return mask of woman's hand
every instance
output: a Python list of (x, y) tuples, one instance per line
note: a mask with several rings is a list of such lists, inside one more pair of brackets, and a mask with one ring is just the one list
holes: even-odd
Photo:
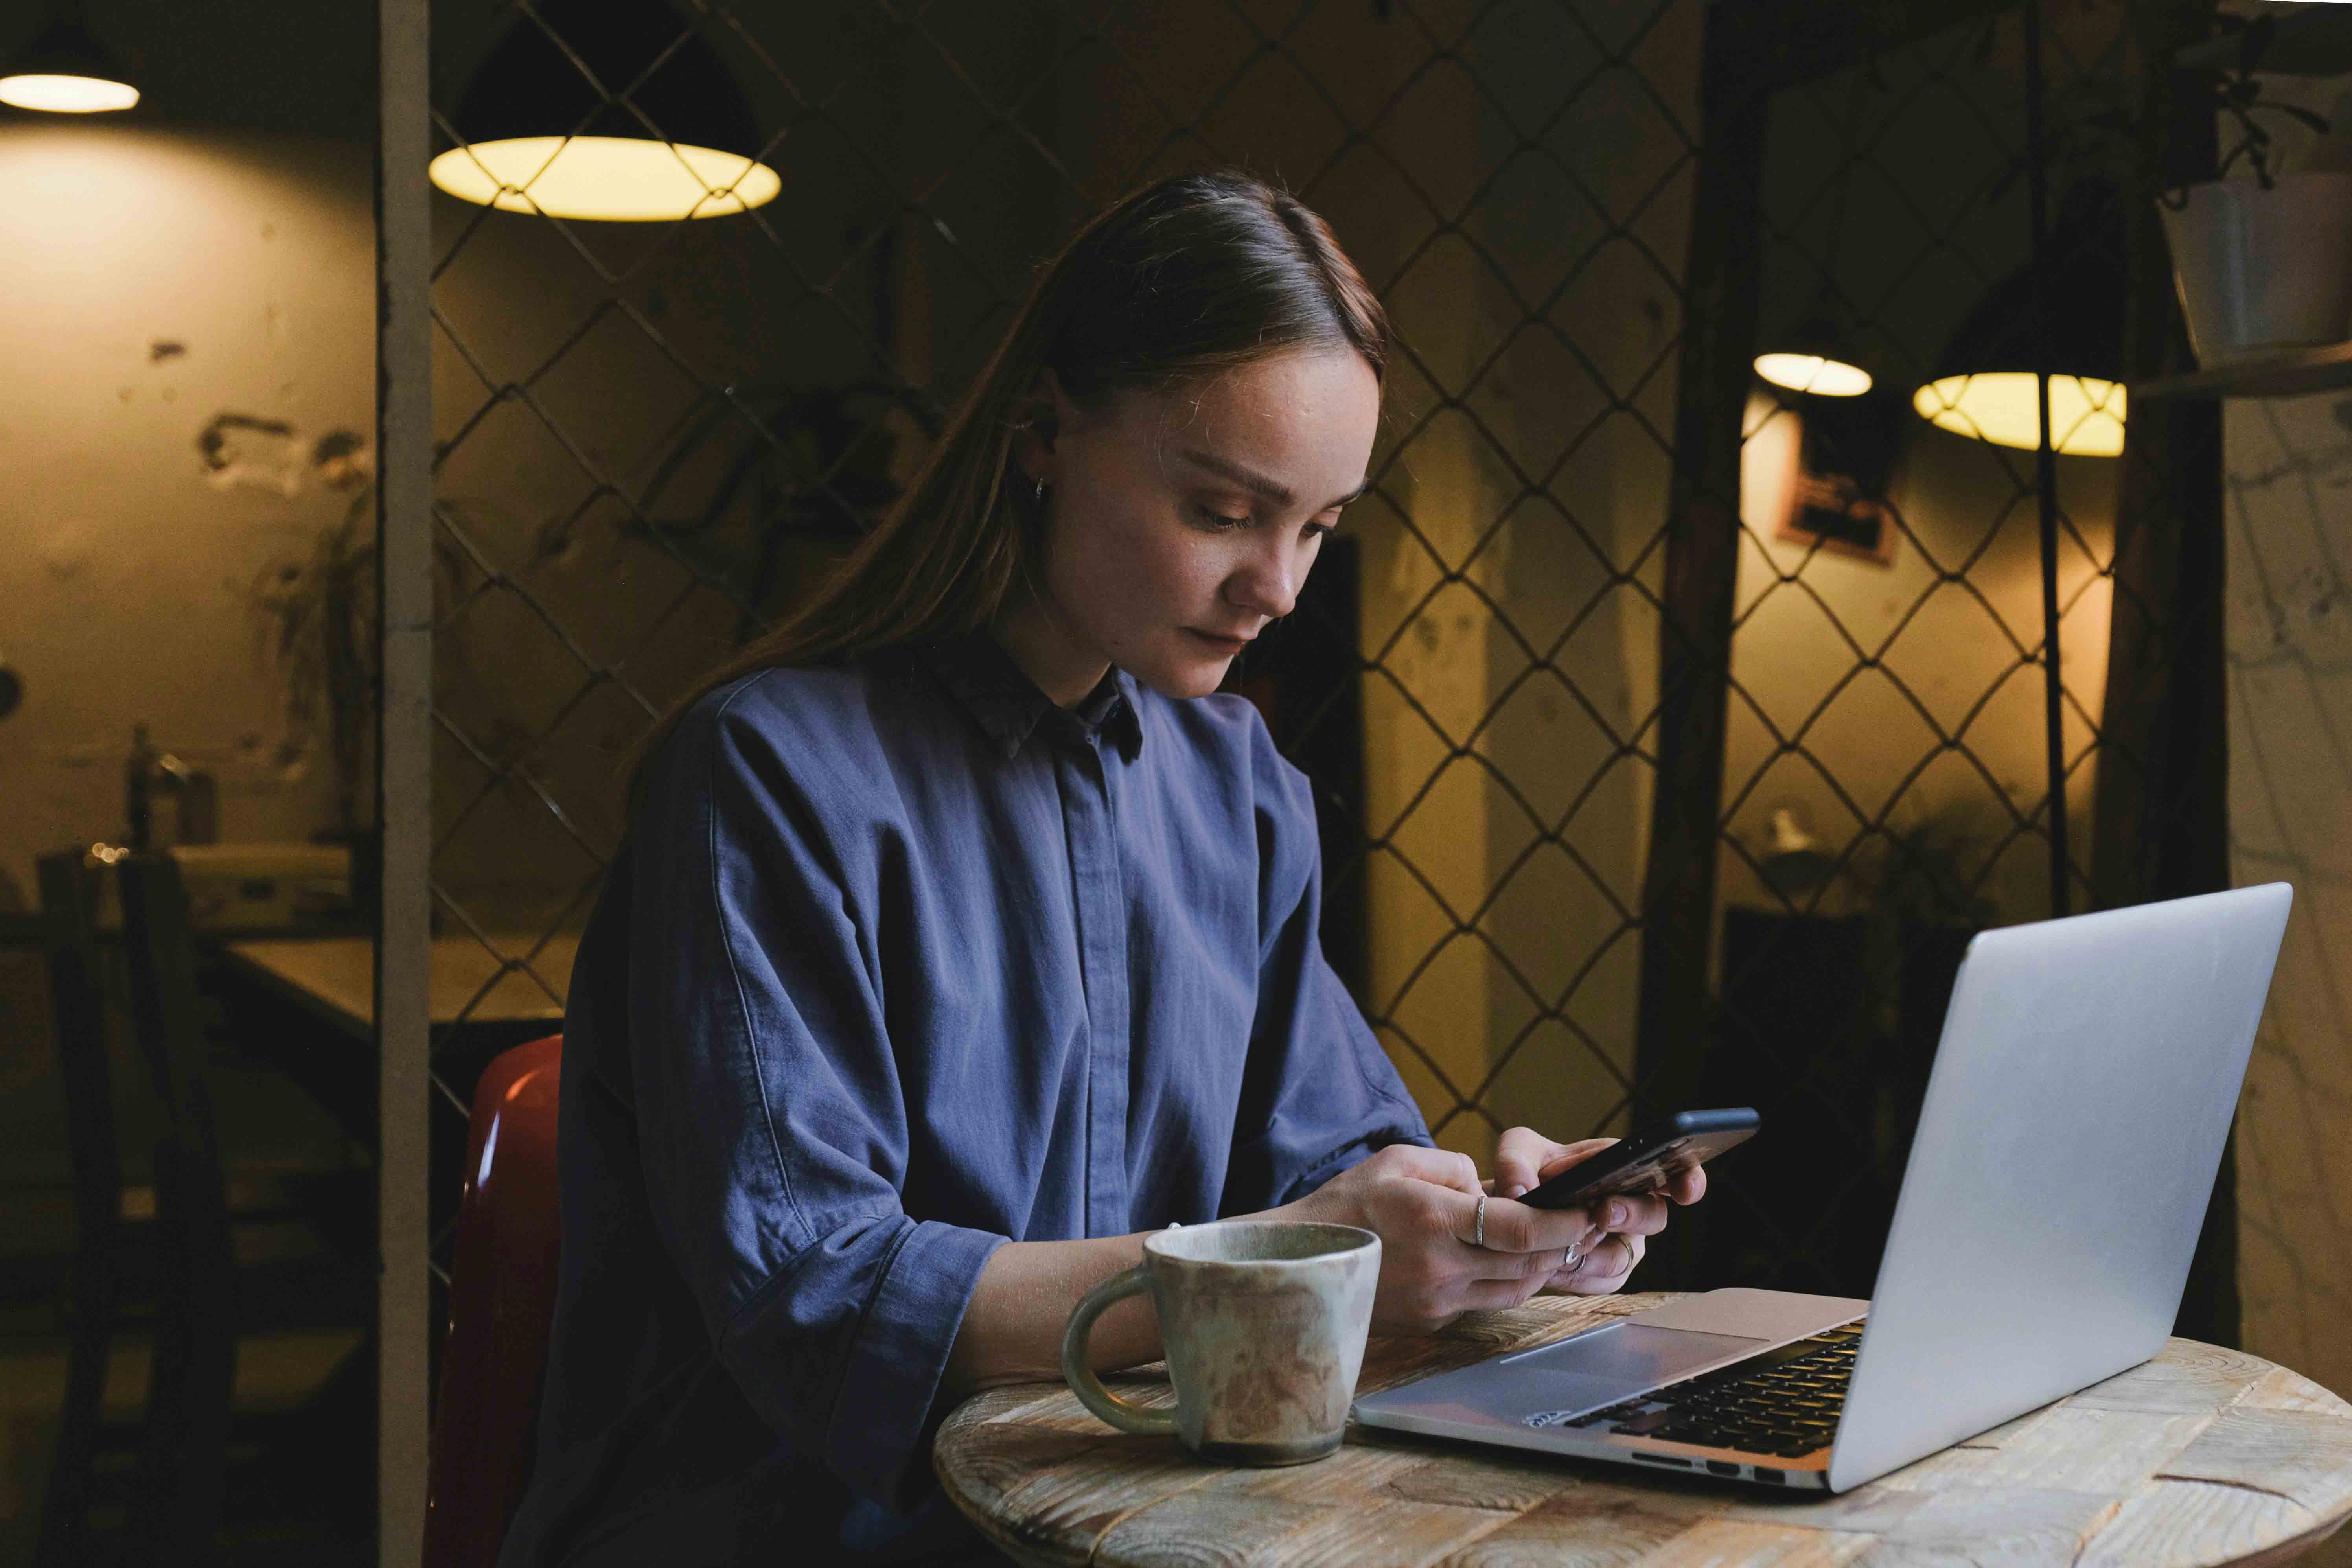
[[(1380, 1235), (1384, 1247), (1371, 1326), (1378, 1332), (1434, 1331), (1465, 1311), (1516, 1307), (1559, 1279), (1582, 1281), (1583, 1256), (1599, 1239), (1591, 1216), (1581, 1210), (1542, 1211), (1485, 1193), (1474, 1162), (1465, 1155), (1402, 1144), (1381, 1149), (1308, 1195), (1265, 1217), (1327, 1221), (1358, 1226)], [(1480, 1199), (1485, 1198), (1484, 1247), (1477, 1246)], [(1614, 1289), (1571, 1282), (1570, 1289)], [(1522, 1138), (1514, 1150), (1533, 1150)], [(1590, 1145), (1550, 1145), (1587, 1151)]]
[[(1599, 1201), (1590, 1216), (1595, 1231), (1589, 1245), (1581, 1245), (1575, 1264), (1557, 1269), (1542, 1289), (1582, 1295), (1608, 1294), (1621, 1288), (1645, 1251), (1646, 1237), (1665, 1227), (1668, 1202), (1685, 1205), (1698, 1201), (1706, 1189), (1703, 1166), (1676, 1171), (1663, 1195), (1621, 1195)], [(1548, 1179), (1614, 1144), (1616, 1139), (1594, 1139), (1559, 1144), (1524, 1126), (1506, 1131), (1499, 1143), (1491, 1191), (1501, 1197), (1516, 1198)], [(1584, 1210), (1560, 1210), (1564, 1214), (1585, 1214)]]

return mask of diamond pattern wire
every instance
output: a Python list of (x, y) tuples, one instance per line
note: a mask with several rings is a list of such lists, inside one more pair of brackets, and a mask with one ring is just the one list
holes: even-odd
[[(1710, 1274), (1866, 1294), (1959, 953), (1972, 930), (2049, 914), (2050, 792), (2040, 748), (2043, 659), (2033, 454), (1916, 428), (1885, 493), (1878, 562), (1860, 567), (1835, 531), (1806, 533), (1801, 491), (1790, 516), (1745, 500), (1721, 844), (1727, 914), (1717, 984), (1721, 1076), (1753, 1085), (1783, 1133), (1805, 1135), (1811, 1150), (1781, 1153), (1769, 1181), (1723, 1186)], [(1782, 298), (1823, 297), (1882, 381), (1906, 392), (1937, 375), (1954, 322), (1917, 289), (1930, 277), (1958, 310), (2026, 260), (2021, 91), (1986, 90), (2018, 47), (2013, 18), (1953, 29), (1917, 47), (1780, 95), (1773, 134), (1827, 146), (1818, 161), (1778, 157), (1794, 189), (1771, 201), (1767, 261), (1811, 277)], [(2101, 458), (2060, 458), (2060, 640), (2070, 815), (2084, 815), (2097, 752), (2118, 465)], [(2048, 39), (2042, 61), (2053, 101), (2078, 98), (2124, 73), (2121, 38)], [(1790, 416), (1840, 429), (1819, 398), (1779, 395), (1750, 409), (1749, 479), (1790, 440), (1773, 427)], [(1874, 190), (1857, 257), (1848, 196), (1858, 188)], [(2072, 856), (2073, 908), (2088, 905), (2089, 871)], [(1941, 180), (1906, 145), (1933, 134)], [(1904, 124), (1927, 103), (1935, 106), (1931, 132)], [(2116, 158), (2072, 177), (2120, 178)], [(1841, 977), (1823, 945), (1851, 944)]]
[[(887, 500), (1006, 321), (1034, 263), (1089, 210), (1160, 173), (1231, 161), (1283, 179), (1328, 216), (1391, 310), (1399, 339), (1372, 483), (1327, 573), (1237, 687), (1260, 702), (1326, 813), (1327, 943), (1444, 1144), (1485, 1154), (1500, 1128), (1525, 1121), (1567, 1137), (1622, 1129), (1633, 1098), (1633, 998), (1657, 726), (1659, 632), (1705, 8), (1695, 0), (1597, 5), (1532, 0), (1015, 0), (982, 8), (921, 0), (682, 0), (673, 14), (742, 85), (784, 193), (742, 216), (602, 226), (437, 200), (437, 521), (449, 578), (438, 625), (436, 900), (444, 940), (479, 944), (499, 971), (434, 1044), (437, 1138), (458, 1138), (473, 1078), (491, 1049), (525, 1037), (474, 1019), (494, 986), (562, 1005), (566, 955), (619, 835), (618, 771), (652, 715), (780, 607)], [(2032, 458), (1906, 424), (1876, 556), (1765, 518), (1758, 507), (1813, 455), (1800, 430), (1827, 400), (1786, 398), (1752, 410), (1721, 834), (1724, 927), (1718, 1038), (1692, 1047), (1826, 1141), (1794, 1209), (1759, 1171), (1725, 1257), (1752, 1283), (1865, 1285), (1833, 1243), (1884, 1198), (1923, 1065), (1886, 1066), (1917, 1030), (1904, 977), (1966, 925), (2040, 915), (2039, 601), (2032, 589)], [(1907, 400), (1969, 300), (2024, 258), (2014, 62), (2000, 24), (1959, 26), (1775, 97), (1762, 245), (1768, 333), (1819, 295)], [(2095, 765), (2112, 502), (2093, 459), (2065, 459), (2070, 752), (2077, 786)], [(506, 26), (563, 29), (550, 0), (442, 9), (436, 120), (445, 146), (473, 63)], [(2118, 69), (2119, 44), (2052, 68), (2061, 81)], [(1811, 1032), (1781, 1026), (1827, 999), (1848, 1023)]]

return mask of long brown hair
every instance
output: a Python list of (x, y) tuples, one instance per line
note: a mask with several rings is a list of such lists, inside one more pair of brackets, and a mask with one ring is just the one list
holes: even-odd
[(1383, 375), (1391, 342), (1385, 311), (1321, 218), (1286, 191), (1235, 170), (1171, 176), (1130, 195), (1095, 217), (1043, 268), (1006, 335), (904, 495), (803, 606), (709, 674), (659, 721), (638, 752), (638, 772), (695, 702), (723, 684), (764, 668), (839, 661), (896, 645), (973, 631), (992, 622), (1018, 584), (1036, 580), (1043, 516), (1026, 486), (1006, 483), (1021, 411), (1049, 368), (1072, 403), (1091, 411), (1125, 390), (1163, 387), (1286, 351), (1320, 346), (1353, 349)]

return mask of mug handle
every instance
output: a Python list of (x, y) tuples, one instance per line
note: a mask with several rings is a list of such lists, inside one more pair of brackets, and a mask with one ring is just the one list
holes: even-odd
[(1070, 1389), (1094, 1415), (1114, 1428), (1142, 1436), (1171, 1435), (1178, 1429), (1172, 1410), (1139, 1405), (1111, 1394), (1093, 1370), (1088, 1351), (1092, 1326), (1101, 1312), (1118, 1300), (1148, 1290), (1150, 1283), (1145, 1267), (1139, 1265), (1097, 1286), (1074, 1310), (1066, 1330), (1061, 1353), (1063, 1375)]

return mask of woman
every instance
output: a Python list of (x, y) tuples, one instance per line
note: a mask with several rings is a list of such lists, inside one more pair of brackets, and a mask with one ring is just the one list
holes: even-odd
[[(1600, 1214), (1537, 1211), (1508, 1199), (1596, 1147), (1510, 1131), (1486, 1185), (1467, 1158), (1441, 1152), (1318, 948), (1319, 867), (1310, 794), (1245, 701), (1211, 695), (1244, 644), (1290, 610), (1322, 539), (1366, 482), (1389, 342), (1381, 309), (1320, 220), (1286, 193), (1224, 173), (1168, 180), (1102, 214), (1050, 265), (911, 492), (812, 604), (688, 700), (646, 753), (631, 831), (583, 941), (568, 1013), (562, 1119), (563, 1268), (533, 1486), (508, 1541), (504, 1563), (905, 1562), (986, 1556), (929, 1479), (929, 1435), (955, 1400), (992, 1384), (1055, 1377), (1064, 1319), (1088, 1288), (1139, 1260), (1141, 1232), (1252, 1212), (1360, 1224), (1385, 1240), (1376, 1327), (1423, 1330), (1549, 1289), (1614, 1290), (1664, 1219), (1659, 1198), (1612, 1199)], [(1104, 1318), (1094, 1342), (1105, 1367), (1158, 1355), (1150, 1310), (1138, 1301)]]

